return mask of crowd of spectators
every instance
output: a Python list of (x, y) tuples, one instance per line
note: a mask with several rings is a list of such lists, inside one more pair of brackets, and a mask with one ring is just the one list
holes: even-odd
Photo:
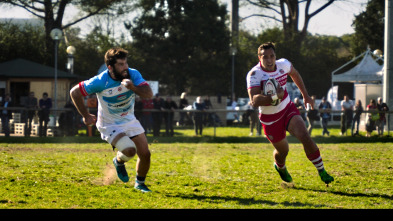
[[(377, 129), (378, 136), (383, 136), (384, 130), (386, 123), (386, 113), (389, 109), (387, 104), (383, 102), (381, 97), (377, 97), (377, 103), (375, 99), (371, 99), (367, 106), (363, 107), (361, 101), (357, 100), (355, 106), (346, 94), (340, 104), (341, 108), (340, 125), (340, 135), (347, 135), (349, 128), (352, 136), (359, 136), (359, 128), (361, 116), (366, 109), (367, 113), (365, 122), (366, 137), (370, 137), (373, 131)], [(332, 118), (331, 114), (332, 106), (324, 96), (319, 104), (314, 103), (314, 107), (307, 106), (307, 108), (302, 104), (298, 98), (295, 98), (294, 102), (297, 108), (301, 111), (301, 115), (308, 128), (310, 136), (314, 127), (314, 122), (320, 122), (323, 129), (322, 136), (326, 135), (329, 136), (328, 123)], [(315, 100), (316, 96), (311, 97)]]
[[(135, 115), (142, 125), (146, 134), (151, 133), (155, 136), (175, 136), (174, 125), (177, 125), (174, 121), (175, 112), (179, 112), (178, 126), (194, 126), (196, 136), (202, 135), (203, 127), (216, 125), (221, 123), (219, 117), (213, 112), (205, 111), (213, 108), (209, 95), (203, 99), (199, 95), (195, 101), (189, 102), (187, 98), (187, 93), (183, 92), (177, 105), (170, 95), (163, 98), (158, 93), (151, 99), (140, 99), (137, 95), (135, 105)], [(358, 99), (354, 105), (346, 94), (341, 102), (340, 131), (340, 135), (346, 135), (349, 128), (351, 136), (359, 136), (359, 128), (361, 116), (367, 110), (365, 121), (366, 137), (370, 137), (373, 131), (377, 131), (378, 136), (382, 136), (384, 132), (384, 128), (386, 124), (386, 113), (389, 109), (387, 104), (383, 102), (381, 97), (371, 100), (364, 108), (361, 101)], [(33, 118), (37, 117), (39, 123), (38, 136), (47, 136), (46, 132), (48, 127), (49, 117), (52, 106), (52, 102), (47, 93), (43, 93), (42, 98), (38, 100), (35, 96), (34, 92), (30, 92), (24, 106), (28, 109), (25, 121), (26, 125), (25, 129), (26, 137), (31, 135)], [(310, 136), (316, 122), (320, 122), (323, 129), (322, 136), (330, 134), (328, 123), (332, 118), (331, 112), (332, 106), (324, 96), (319, 104), (315, 103), (314, 107), (306, 106), (297, 98), (294, 99), (294, 103), (301, 113), (301, 116), (308, 128)], [(64, 108), (70, 108), (74, 111), (67, 111), (60, 114), (59, 121), (59, 125), (65, 135), (71, 136), (77, 134), (78, 122), (78, 115), (71, 102), (67, 102)], [(10, 94), (6, 94), (0, 103), (2, 108), (1, 115), (2, 131), (7, 137), (10, 136), (10, 130), (9, 121), (12, 117), (12, 110), (4, 109), (7, 107), (13, 107), (13, 103), (10, 98)], [(260, 137), (261, 133), (260, 123), (258, 119), (258, 110), (249, 108), (245, 115), (249, 119), (250, 127), (250, 136), (254, 135), (254, 129), (256, 129), (256, 135)], [(87, 98), (86, 106), (91, 109), (92, 113), (96, 115), (97, 99), (94, 95)], [(96, 129), (94, 126), (85, 128), (87, 136), (94, 136)], [(315, 102), (316, 96), (311, 96)], [(161, 128), (166, 131), (161, 133)]]

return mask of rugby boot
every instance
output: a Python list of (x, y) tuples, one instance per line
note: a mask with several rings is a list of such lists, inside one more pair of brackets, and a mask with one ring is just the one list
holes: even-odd
[(129, 177), (126, 170), (124, 163), (122, 164), (117, 161), (116, 157), (113, 158), (113, 163), (116, 169), (117, 174), (120, 180), (124, 182), (128, 182), (129, 181)]
[(290, 182), (292, 182), (292, 178), (288, 172), (286, 167), (283, 169), (279, 169), (275, 163), (274, 162), (274, 167), (279, 174), (282, 180), (289, 183)]
[(321, 180), (327, 184), (328, 184), (334, 181), (334, 178), (327, 173), (325, 169), (322, 169), (322, 170), (318, 172), (321, 179)]
[(140, 183), (136, 182), (134, 186), (135, 189), (140, 191), (144, 193), (152, 192), (144, 183)]

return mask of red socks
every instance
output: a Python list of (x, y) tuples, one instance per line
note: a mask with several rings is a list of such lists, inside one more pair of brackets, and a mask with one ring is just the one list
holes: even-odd
[(309, 155), (307, 155), (307, 157), (314, 165), (316, 167), (318, 171), (320, 171), (324, 169), (324, 166), (322, 158), (320, 154), (319, 148), (317, 151)]
[(284, 169), (286, 167), (285, 164), (278, 164), (276, 161), (275, 164), (279, 169)]

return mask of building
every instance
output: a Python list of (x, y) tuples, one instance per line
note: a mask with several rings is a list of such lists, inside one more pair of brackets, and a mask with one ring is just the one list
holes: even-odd
[[(34, 92), (38, 100), (42, 98), (42, 94), (46, 91), (54, 103), (55, 99), (54, 97), (55, 85), (55, 69), (41, 64), (22, 59), (17, 59), (1, 63), (0, 64), (0, 97), (3, 98), (5, 93), (10, 93), (13, 102), (15, 106), (23, 107), (30, 91)], [(70, 98), (69, 92), (72, 86), (79, 82), (82, 77), (66, 72), (57, 69), (57, 108), (63, 108), (66, 103)]]

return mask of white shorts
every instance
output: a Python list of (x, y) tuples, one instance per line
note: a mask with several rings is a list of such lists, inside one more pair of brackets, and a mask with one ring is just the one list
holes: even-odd
[(136, 119), (133, 120), (127, 123), (119, 125), (112, 125), (101, 127), (97, 126), (98, 131), (101, 133), (101, 138), (110, 144), (111, 144), (113, 140), (117, 135), (121, 133), (125, 133), (127, 137), (131, 137), (144, 133), (145, 131), (140, 122)]

